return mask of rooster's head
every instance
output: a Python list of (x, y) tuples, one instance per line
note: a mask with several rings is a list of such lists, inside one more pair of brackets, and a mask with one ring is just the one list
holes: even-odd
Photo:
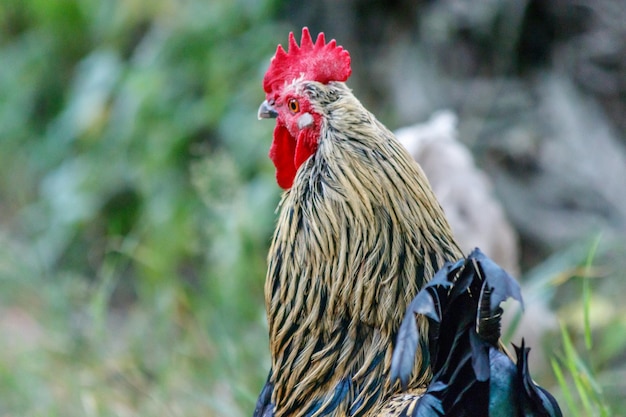
[(277, 182), (284, 189), (291, 188), (298, 168), (312, 155), (316, 152), (324, 119), (324, 109), (329, 97), (327, 86), (347, 80), (351, 73), (349, 53), (341, 47), (336, 45), (335, 39), (326, 44), (324, 34), (320, 33), (314, 44), (308, 29), (303, 28), (301, 42), (299, 47), (292, 32), (290, 33), (288, 53), (279, 45), (264, 78), (263, 85), (267, 99), (261, 104), (258, 114), (259, 119), (276, 118), (277, 122), (269, 155), (275, 165)]

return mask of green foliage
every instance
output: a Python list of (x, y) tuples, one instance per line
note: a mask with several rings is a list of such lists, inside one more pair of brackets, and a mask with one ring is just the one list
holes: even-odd
[(256, 121), (256, 110), (263, 97), (261, 78), (282, 28), (270, 22), (275, 6), (272, 1), (150, 1), (6, 0), (0, 6), (0, 206), (0, 270), (0, 331), (26, 334), (16, 343), (3, 341), (0, 362), (0, 413), (18, 415), (249, 415), (267, 368), (267, 345), (262, 308), (265, 261), (278, 194), (267, 155), (272, 126)]
[(541, 360), (540, 345), (533, 345), (529, 359), (537, 361), (531, 368), (532, 375), (543, 386), (556, 396), (565, 415), (580, 416), (601, 416), (624, 415), (626, 408), (622, 395), (625, 389), (623, 355), (626, 348), (626, 322), (620, 290), (624, 273), (614, 267), (619, 264), (614, 258), (622, 256), (624, 250), (621, 243), (598, 237), (589, 244), (576, 244), (551, 256), (525, 274), (522, 292), (527, 308), (526, 315), (518, 306), (513, 305), (511, 320), (504, 329), (503, 339), (507, 345), (511, 342), (516, 343), (528, 332), (532, 333), (532, 327), (545, 325), (534, 321), (519, 324), (535, 305), (549, 305), (552, 311), (539, 310), (540, 314), (555, 314), (555, 317), (543, 317), (535, 313), (532, 319), (550, 322), (555, 318), (560, 323), (557, 330), (545, 334), (544, 347), (545, 360)]
[[(604, 392), (604, 382), (598, 376), (605, 372), (602, 365), (599, 352), (593, 350), (591, 315), (592, 309), (592, 296), (591, 281), (593, 277), (593, 267), (594, 259), (598, 252), (600, 237), (597, 237), (590, 247), (580, 275), (582, 303), (579, 310), (582, 314), (582, 329), (577, 329), (582, 343), (582, 347), (576, 347), (572, 332), (563, 322), (560, 327), (562, 346), (562, 351), (555, 354), (549, 361), (560, 388), (561, 404), (565, 415), (580, 416), (613, 416), (610, 403)], [(623, 347), (625, 342), (622, 340), (619, 344)], [(600, 333), (607, 332), (603, 328)], [(615, 341), (609, 345), (615, 346)], [(619, 404), (620, 409), (624, 406)], [(615, 356), (609, 359), (614, 360)]]
[[(605, 399), (600, 385), (591, 371), (582, 359), (576, 350), (572, 342), (571, 337), (566, 329), (563, 326), (561, 329), (564, 352), (561, 356), (551, 359), (551, 364), (556, 377), (562, 390), (562, 394), (565, 400), (564, 409), (565, 405), (569, 412), (566, 414), (576, 416), (587, 415), (610, 416), (610, 410)], [(573, 384), (578, 395), (579, 403), (575, 401), (571, 386)], [(567, 369), (571, 380), (571, 385), (566, 378), (563, 368)]]

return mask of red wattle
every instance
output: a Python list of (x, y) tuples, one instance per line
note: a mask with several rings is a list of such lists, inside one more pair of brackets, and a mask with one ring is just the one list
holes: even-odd
[(289, 132), (287, 128), (278, 122), (274, 131), (273, 140), (269, 152), (269, 156), (276, 168), (276, 179), (279, 186), (284, 189), (290, 189), (296, 174), (297, 168), (295, 164), (296, 146), (296, 140)]

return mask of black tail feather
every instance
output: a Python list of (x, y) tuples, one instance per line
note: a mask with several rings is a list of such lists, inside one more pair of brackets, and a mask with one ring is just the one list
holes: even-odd
[(522, 303), (520, 288), (516, 281), (501, 268), (477, 249), (468, 258), (454, 264), (448, 263), (438, 272), (430, 283), (418, 294), (409, 307), (399, 331), (392, 361), (391, 376), (393, 380), (399, 379), (404, 386), (409, 379), (420, 339), (415, 318), (418, 313), (429, 318), (429, 353), (434, 377), (426, 392), (413, 411), (413, 417), (442, 416), (485, 416), (562, 417), (561, 412), (555, 399), (544, 389), (535, 385), (530, 376), (527, 365), (528, 347), (517, 348), (517, 365), (505, 354), (498, 350), (502, 310), (499, 305), (508, 298), (513, 298)]
[(252, 417), (273, 417), (274, 413), (274, 405), (271, 401), (271, 398), (273, 389), (273, 385), (271, 382), (271, 377), (272, 373), (270, 372), (268, 376), (267, 380), (258, 398), (254, 412)]

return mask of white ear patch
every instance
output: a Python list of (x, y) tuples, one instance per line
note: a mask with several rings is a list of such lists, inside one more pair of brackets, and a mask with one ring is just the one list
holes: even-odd
[(313, 118), (311, 114), (307, 112), (303, 114), (298, 118), (297, 123), (299, 129), (302, 129), (309, 126), (314, 122)]

